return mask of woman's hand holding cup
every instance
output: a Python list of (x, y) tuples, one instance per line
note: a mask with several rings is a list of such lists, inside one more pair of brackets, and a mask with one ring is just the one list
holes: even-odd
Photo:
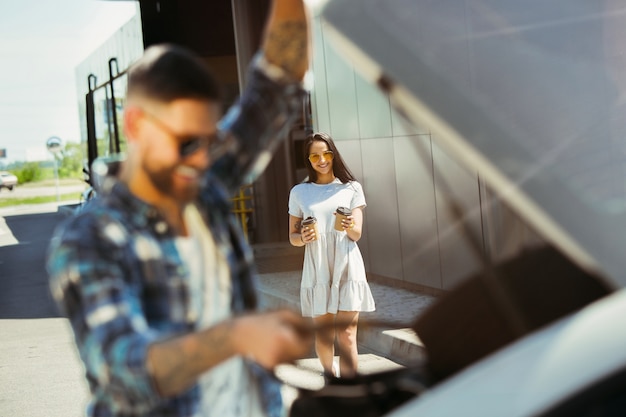
[(302, 221), (301, 227), (301, 234), (302, 242), (306, 244), (316, 240), (317, 238), (317, 223), (315, 218), (310, 217)]
[(345, 231), (354, 227), (354, 218), (352, 215), (352, 210), (346, 207), (338, 207), (335, 213), (336, 218), (335, 221), (335, 229), (339, 231)]
[(345, 232), (346, 230), (351, 229), (354, 227), (354, 219), (352, 215), (345, 217), (341, 220), (341, 226)]

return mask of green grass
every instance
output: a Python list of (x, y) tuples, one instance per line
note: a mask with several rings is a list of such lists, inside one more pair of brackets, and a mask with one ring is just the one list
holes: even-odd
[[(56, 202), (57, 198), (56, 194), (52, 195), (24, 197), (14, 197), (11, 192), (5, 190), (1, 190), (0, 197), (0, 208), (24, 205), (33, 205), (47, 203)], [(20, 184), (17, 186), (21, 188), (46, 187), (52, 187), (56, 186), (56, 180), (52, 179), (47, 180)], [(64, 193), (61, 187), (59, 198), (60, 201), (79, 201), (81, 198), (81, 193), (76, 191)], [(77, 179), (59, 179), (59, 186), (76, 185), (85, 185), (85, 182)]]
[[(9, 198), (0, 200), (0, 208), (5, 207), (15, 206), (22, 205), (28, 205), (48, 203), (57, 201), (57, 195), (53, 195), (51, 196), (39, 196), (35, 197), (15, 198)], [(59, 199), (61, 201), (80, 200), (82, 194), (74, 192), (72, 193), (60, 194)]]
[[(26, 188), (41, 187), (45, 186), (50, 187), (56, 186), (56, 179), (47, 179), (39, 181), (35, 182), (21, 183), (18, 186), (22, 188)], [(70, 185), (83, 185), (86, 183), (82, 180), (78, 179), (64, 179), (59, 179), (59, 186)]]

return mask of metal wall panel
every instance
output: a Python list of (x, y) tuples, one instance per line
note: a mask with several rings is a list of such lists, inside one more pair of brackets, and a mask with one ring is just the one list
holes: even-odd
[(356, 72), (355, 76), (357, 99), (356, 105), (358, 110), (359, 127), (360, 137), (364, 139), (369, 138), (392, 137), (391, 114), (391, 109), (388, 96), (385, 95), (373, 85), (364, 79)]
[(392, 108), (391, 113), (392, 135), (396, 137), (407, 136), (418, 134), (429, 134), (430, 132), (428, 128), (421, 126), (414, 126), (410, 124)]
[(368, 203), (367, 213), (369, 272), (391, 278), (402, 280), (402, 265), (400, 237), (400, 227), (398, 213), (398, 197), (396, 191), (396, 181), (393, 139), (389, 138), (361, 140), (364, 178), (363, 183)]
[(396, 180), (400, 229), (401, 257), (398, 261), (402, 262), (403, 272), (403, 281), (436, 288), (442, 288), (439, 244), (437, 236), (437, 217), (435, 200), (434, 183), (432, 173), (432, 157), (430, 135), (414, 135), (394, 138), (394, 145)]
[[(428, 126), (411, 126), (392, 109), (387, 96), (362, 79), (351, 63), (337, 53), (325, 35), (324, 24), (315, 16), (313, 30), (314, 52), (312, 67), (313, 75), (312, 106), (314, 129), (328, 132), (335, 139), (345, 161), (363, 185), (368, 206), (365, 212), (364, 233), (359, 243), (368, 273), (399, 280), (405, 283), (446, 290), (482, 268), (481, 264), (475, 253), (476, 249), (464, 235), (459, 223), (449, 211), (448, 198), (451, 194), (460, 202), (479, 249), (498, 259), (510, 256), (522, 248), (540, 242), (535, 234), (500, 202), (482, 203), (491, 197), (475, 173), (467, 172), (432, 142)], [(459, 46), (448, 54), (448, 61), (466, 84), (475, 81), (472, 69), (478, 64), (474, 51)], [(421, 30), (423, 37), (462, 36), (467, 29), (460, 27), (425, 27)], [(429, 6), (429, 12), (464, 13), (463, 9), (450, 11), (451, 2), (443, 1)], [(425, 159), (418, 155), (419, 148), (426, 150)]]
[[(352, 140), (343, 140), (336, 143), (337, 148), (340, 152), (343, 159), (353, 174), (362, 185), (364, 189), (365, 198), (368, 205), (371, 203), (371, 200), (377, 198), (374, 193), (370, 194), (364, 182), (364, 178), (362, 162), (361, 140), (357, 139)], [(369, 208), (366, 208), (364, 214), (364, 223), (362, 236), (358, 243), (364, 259), (366, 270), (370, 269), (369, 244), (369, 226), (371, 219)]]
[[(448, 289), (481, 269), (480, 259), (476, 254), (476, 249), (484, 251), (481, 220), (480, 199), (477, 174), (466, 170), (443, 152), (433, 139), (433, 153), (435, 188), (437, 211), (438, 236), (440, 248), (442, 275), (442, 289)], [(461, 208), (463, 221), (454, 217), (451, 211), (450, 201), (455, 201)], [(473, 243), (463, 232), (463, 223), (469, 226), (470, 233), (478, 248)]]
[(336, 143), (336, 145), (340, 153), (346, 164), (359, 182), (363, 184), (364, 180), (363, 165), (361, 145), (362, 145), (361, 140), (357, 139), (351, 140), (343, 140)]
[[(355, 80), (355, 74), (351, 64), (338, 54), (334, 48), (324, 39), (324, 53), (326, 64), (326, 92), (328, 96), (328, 101), (330, 121), (330, 126), (334, 140), (354, 139), (359, 137), (359, 126), (358, 111)], [(316, 88), (324, 88), (324, 86), (317, 86)]]
[(321, 131), (330, 132), (331, 128), (330, 123), (330, 109), (328, 101), (329, 100), (327, 90), (325, 49), (323, 33), (319, 16), (312, 23), (312, 41), (314, 46), (311, 69), (313, 80), (312, 90), (315, 92), (311, 94), (312, 120), (315, 129)]
[(483, 221), (483, 232), (489, 257), (492, 262), (499, 262), (517, 255), (520, 251), (541, 245), (545, 245), (545, 241), (535, 232), (515, 213), (493, 193), (485, 186), (481, 184), (482, 205)]

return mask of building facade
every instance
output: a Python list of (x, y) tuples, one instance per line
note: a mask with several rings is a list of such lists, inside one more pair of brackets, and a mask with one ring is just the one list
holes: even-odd
[[(251, 243), (288, 242), (287, 202), (290, 188), (306, 176), (300, 150), (307, 131), (324, 131), (332, 136), (348, 165), (363, 185), (368, 205), (365, 212), (364, 235), (359, 243), (370, 278), (436, 293), (449, 289), (466, 277), (482, 268), (481, 255), (493, 260), (504, 259), (539, 241), (538, 237), (494, 196), (481, 181), (479, 173), (466, 171), (438, 147), (428, 126), (410, 127), (392, 108), (388, 97), (360, 76), (356, 64), (348, 61), (335, 50), (324, 23), (319, 17), (319, 6), (312, 5), (314, 55), (311, 70), (310, 99), (303, 103), (303, 113), (263, 176), (252, 185), (253, 211), (249, 222)], [(124, 70), (149, 45), (161, 42), (177, 42), (192, 48), (204, 58), (228, 90), (228, 100), (234, 100), (245, 81), (245, 70), (260, 41), (269, 1), (223, 0), (141, 0), (137, 2), (137, 15), (77, 68), (78, 99), (82, 101), (83, 141), (88, 137), (86, 96), (93, 90), (96, 135), (99, 139), (99, 155), (123, 151), (123, 136), (119, 147), (113, 146), (115, 115), (123, 109)], [(460, 214), (451, 209), (460, 207)]]

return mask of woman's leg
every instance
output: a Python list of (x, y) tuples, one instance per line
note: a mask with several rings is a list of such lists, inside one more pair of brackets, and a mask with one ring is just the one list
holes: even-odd
[(321, 363), (325, 373), (328, 374), (335, 375), (332, 366), (334, 358), (334, 349), (335, 331), (334, 327), (335, 315), (329, 313), (324, 315), (313, 318), (315, 325), (320, 326), (315, 335), (315, 347), (316, 353)]
[(338, 311), (336, 318), (336, 329), (338, 344), (340, 363), (340, 375), (343, 377), (351, 377), (356, 375), (358, 364), (357, 331), (359, 312)]

